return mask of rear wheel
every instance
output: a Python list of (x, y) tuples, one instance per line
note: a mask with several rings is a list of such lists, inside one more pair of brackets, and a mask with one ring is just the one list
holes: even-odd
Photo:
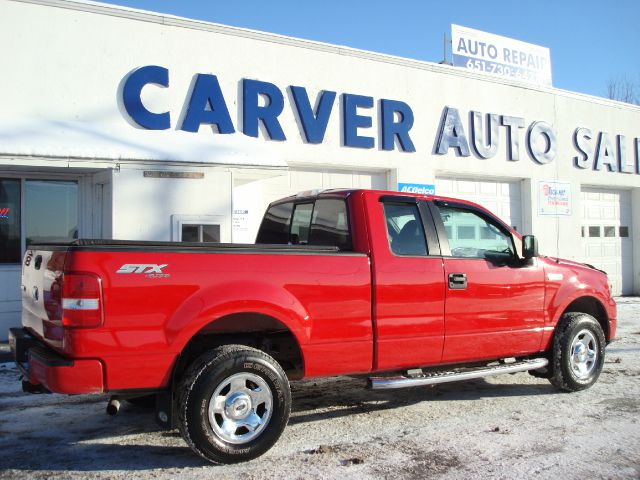
[(263, 454), (277, 441), (288, 421), (291, 403), (290, 387), (286, 375), (278, 363), (264, 352), (246, 346), (230, 345), (216, 348), (197, 359), (187, 370), (178, 390), (178, 423), (181, 434), (192, 449), (207, 460), (217, 463), (232, 463), (254, 459)]
[(596, 382), (601, 372), (604, 363), (605, 347), (605, 338), (600, 324), (590, 315), (583, 313), (567, 313), (561, 318), (556, 329), (553, 345), (552, 367), (550, 381), (555, 386), (566, 391), (579, 391), (590, 387)]

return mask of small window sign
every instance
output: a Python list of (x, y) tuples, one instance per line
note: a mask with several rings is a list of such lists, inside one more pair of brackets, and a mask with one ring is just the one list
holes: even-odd
[(538, 194), (539, 200), (539, 215), (548, 215), (567, 216), (571, 215), (571, 183), (548, 181), (541, 181), (539, 184), (539, 190)]
[(10, 208), (6, 207), (0, 207), (0, 218), (7, 219), (9, 219), (10, 212)]

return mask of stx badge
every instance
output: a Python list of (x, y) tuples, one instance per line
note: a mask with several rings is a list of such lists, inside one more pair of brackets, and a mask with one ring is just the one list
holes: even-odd
[(162, 270), (168, 266), (168, 264), (123, 264), (120, 268), (116, 273), (121, 274), (143, 274), (149, 278), (166, 278), (170, 275), (162, 272)]

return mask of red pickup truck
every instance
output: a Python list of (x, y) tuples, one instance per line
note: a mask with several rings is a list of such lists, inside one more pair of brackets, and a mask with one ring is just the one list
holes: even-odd
[(366, 190), (337, 190), (299, 194), (270, 204), (254, 245), (230, 245), (82, 240), (67, 244), (32, 245), (25, 255), (22, 276), (23, 328), (10, 330), (10, 344), (22, 373), (24, 391), (74, 394), (111, 393), (108, 411), (117, 412), (120, 400), (155, 400), (157, 420), (168, 428), (177, 427), (193, 450), (211, 462), (228, 463), (256, 458), (274, 445), (288, 421), (291, 402), (289, 380), (332, 375), (365, 375), (373, 389), (399, 388), (523, 371), (548, 379), (561, 390), (574, 391), (590, 387), (597, 379), (604, 363), (605, 345), (615, 337), (616, 309), (605, 273), (588, 265), (538, 255), (535, 237), (519, 235), (498, 218), (477, 204), (455, 199)]

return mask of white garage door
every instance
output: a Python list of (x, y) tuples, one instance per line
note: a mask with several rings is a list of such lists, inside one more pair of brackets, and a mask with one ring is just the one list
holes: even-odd
[(466, 179), (447, 177), (437, 177), (435, 187), (437, 195), (448, 196), (468, 200), (479, 204), (491, 211), (506, 223), (512, 226), (517, 232), (522, 232), (522, 220), (521, 189), (519, 181), (488, 180)]
[(581, 192), (582, 214), (582, 233), (583, 261), (607, 272), (609, 278), (612, 283), (614, 295), (629, 294), (633, 293), (633, 276), (631, 206), (630, 191), (583, 188)]
[(325, 170), (321, 171), (313, 170), (290, 170), (290, 185), (291, 193), (295, 193), (306, 190), (319, 189), (354, 188), (379, 189), (387, 189), (387, 176), (386, 172), (382, 173), (355, 171), (347, 171)]
[(234, 213), (232, 238), (234, 243), (253, 243), (263, 215), (269, 203), (284, 197), (305, 191), (319, 189), (358, 188), (373, 189), (388, 189), (387, 171), (318, 170), (306, 169), (291, 169), (281, 175), (266, 179), (239, 183), (234, 186), (233, 197), (234, 195), (233, 208)]

